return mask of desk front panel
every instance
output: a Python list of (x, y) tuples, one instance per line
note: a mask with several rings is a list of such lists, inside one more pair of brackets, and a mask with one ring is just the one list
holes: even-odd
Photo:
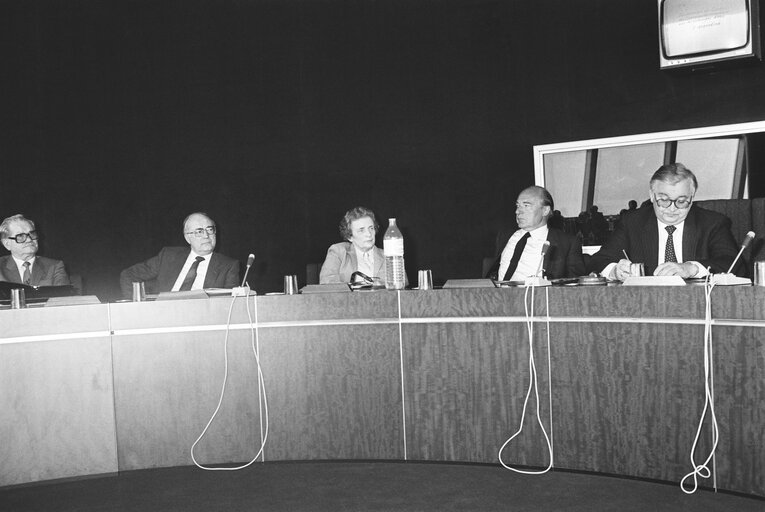
[[(0, 382), (0, 407), (13, 413), (0, 418), (0, 426), (13, 442), (0, 448), (0, 485), (65, 476), (108, 472), (127, 469), (190, 464), (189, 450), (218, 404), (228, 354), (228, 379), (220, 412), (194, 453), (203, 464), (249, 461), (261, 446), (263, 407), (251, 345), (249, 318), (258, 318), (258, 346), (265, 378), (270, 425), (264, 460), (341, 459), (392, 459), (497, 462), (497, 450), (518, 428), (529, 379), (529, 352), (523, 300), (532, 298), (524, 289), (459, 289), (449, 290), (275, 296), (235, 301), (226, 353), (223, 346), (231, 299), (161, 301), (0, 312), (14, 327), (0, 334)], [(679, 481), (690, 469), (689, 453), (703, 404), (703, 288), (541, 288), (534, 291), (534, 347), (542, 423), (553, 436), (556, 467)], [(721, 438), (716, 461), (719, 487), (765, 496), (765, 380), (764, 289), (728, 287), (713, 291), (715, 396)], [(511, 464), (545, 466), (549, 459), (531, 394), (522, 433), (506, 448), (502, 459)], [(549, 304), (552, 366), (548, 368), (545, 316)], [(704, 432), (697, 461), (709, 452), (709, 434)]]
[(113, 391), (111, 373), (111, 354), (106, 305), (0, 310), (0, 440), (0, 486), (92, 474), (116, 473), (117, 469)]

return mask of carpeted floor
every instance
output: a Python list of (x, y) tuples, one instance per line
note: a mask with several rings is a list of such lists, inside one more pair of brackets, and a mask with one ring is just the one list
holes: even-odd
[(538, 476), (519, 475), (496, 466), (411, 463), (301, 462), (257, 464), (240, 471), (204, 471), (194, 467), (186, 467), (133, 471), (114, 476), (0, 489), (0, 512), (24, 512), (41, 511), (69, 512), (103, 511), (118, 512), (137, 511), (178, 512), (295, 511), (627, 511), (765, 512), (765, 501), (728, 494), (701, 490), (693, 495), (685, 495), (678, 486), (602, 476), (558, 471)]

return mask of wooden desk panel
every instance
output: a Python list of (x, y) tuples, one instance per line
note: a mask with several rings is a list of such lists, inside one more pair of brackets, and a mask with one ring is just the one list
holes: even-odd
[[(0, 457), (0, 486), (90, 474), (116, 473), (117, 465), (110, 343), (109, 337), (0, 344)], [(43, 311), (34, 311), (38, 320), (46, 316)]]
[[(120, 470), (193, 464), (190, 454), (191, 445), (201, 433), (217, 405), (224, 379), (224, 331), (115, 336), (113, 340), (115, 401)], [(215, 420), (195, 450), (197, 461), (204, 465), (243, 460), (254, 456), (260, 444), (258, 393), (255, 362), (250, 347), (249, 331), (231, 331), (228, 342), (228, 377), (223, 403)]]
[(398, 331), (397, 325), (364, 325), (355, 326), (288, 327), (260, 330), (262, 362), (268, 396), (270, 427), (266, 460), (347, 459), (403, 459), (403, 422)]
[(70, 333), (84, 333), (94, 336), (109, 336), (109, 322), (106, 304), (94, 304), (92, 305), (77, 305), (54, 307), (31, 307), (24, 309), (8, 309), (0, 310), (0, 343), (15, 342), (15, 338), (36, 337), (43, 339), (55, 339)]
[(765, 496), (765, 330), (761, 328), (741, 327), (716, 327), (713, 331), (715, 407), (719, 425), (720, 439), (716, 461), (718, 485), (722, 488)]
[(690, 449), (703, 402), (703, 371), (702, 348), (703, 326), (664, 324), (579, 323), (555, 325), (552, 354), (556, 467), (560, 467), (673, 481), (678, 481), (690, 470), (687, 453)]
[[(498, 463), (498, 448), (517, 431), (529, 382), (529, 350), (525, 323), (430, 323), (426, 324), (406, 324), (404, 330), (404, 353), (408, 453), (409, 459)], [(546, 466), (550, 459), (536, 415), (536, 399), (532, 392), (522, 433), (511, 442), (503, 452), (503, 459), (507, 464)], [(535, 357), (540, 398), (540, 413), (544, 427), (550, 434), (547, 348), (546, 339), (535, 335)]]

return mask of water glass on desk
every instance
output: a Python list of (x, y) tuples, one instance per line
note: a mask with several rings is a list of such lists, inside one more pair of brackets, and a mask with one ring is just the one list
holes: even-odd
[(22, 288), (12, 288), (11, 291), (11, 300), (10, 304), (12, 309), (19, 309), (26, 308), (25, 295), (25, 290)]
[(418, 290), (429, 290), (433, 289), (432, 270), (418, 270)]
[(641, 277), (645, 275), (644, 264), (645, 263), (631, 263), (630, 266), (630, 277)]
[(754, 277), (753, 284), (757, 286), (765, 286), (765, 261), (754, 261)]
[(132, 301), (136, 302), (145, 301), (145, 287), (144, 282), (132, 282)]
[(293, 295), (298, 293), (297, 275), (284, 275), (284, 295)]

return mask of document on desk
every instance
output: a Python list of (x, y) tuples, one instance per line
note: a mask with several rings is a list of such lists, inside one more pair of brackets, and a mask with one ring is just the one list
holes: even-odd
[(625, 286), (685, 286), (686, 284), (684, 280), (679, 276), (637, 276), (633, 277), (627, 277), (622, 284)]

